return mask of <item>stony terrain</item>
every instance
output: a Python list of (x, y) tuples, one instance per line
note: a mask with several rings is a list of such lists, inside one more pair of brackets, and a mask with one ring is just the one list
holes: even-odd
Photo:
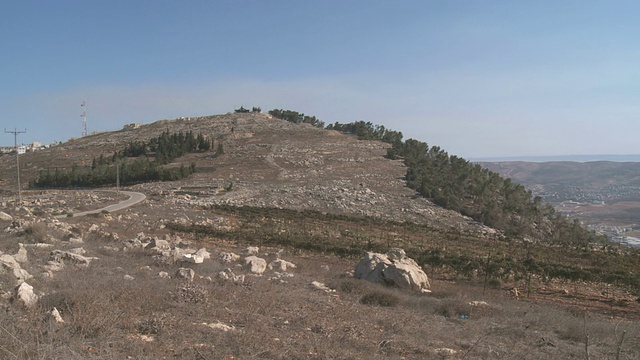
[[(11, 159), (1, 157), (3, 193), (0, 212), (0, 358), (35, 359), (358, 359), (367, 357), (385, 359), (463, 358), (468, 359), (550, 359), (565, 358), (632, 359), (640, 357), (640, 304), (637, 297), (620, 289), (589, 284), (548, 283), (526, 296), (526, 289), (508, 283), (487, 288), (404, 258), (401, 251), (366, 255), (376, 263), (361, 263), (362, 257), (340, 257), (288, 247), (263, 246), (261, 237), (232, 239), (214, 234), (202, 235), (173, 231), (170, 225), (204, 226), (222, 233), (243, 225), (233, 211), (209, 211), (211, 204), (284, 208), (350, 215), (355, 219), (364, 215), (376, 219), (423, 223), (444, 231), (450, 228), (488, 241), (501, 235), (456, 213), (438, 208), (403, 185), (403, 164), (383, 158), (386, 145), (314, 128), (280, 121), (261, 114), (231, 114), (219, 116), (158, 122), (130, 131), (94, 135), (64, 143), (46, 153), (24, 155), (25, 180), (48, 166), (69, 166), (69, 161), (85, 161), (118, 148), (131, 140), (156, 136), (165, 129), (202, 131), (224, 143), (225, 155), (191, 154), (179, 161), (196, 162), (199, 171), (186, 181), (135, 185), (126, 190), (144, 192), (148, 199), (125, 210), (78, 217), (68, 215), (121, 202), (125, 196), (114, 191), (69, 190), (25, 191), (20, 205), (12, 194)], [(415, 265), (424, 267), (424, 273), (413, 272), (408, 276), (394, 276)], [(391, 287), (355, 278), (359, 275), (397, 284)]]
[[(167, 130), (174, 132), (191, 130), (222, 142), (226, 153), (218, 158), (209, 153), (188, 155), (179, 160), (184, 164), (196, 163), (198, 172), (187, 181), (134, 185), (131, 190), (167, 197), (169, 201), (196, 206), (215, 204), (244, 205), (316, 210), (335, 213), (356, 214), (395, 220), (427, 223), (443, 228), (454, 227), (477, 232), (492, 231), (455, 212), (445, 210), (416, 195), (413, 190), (406, 188), (403, 180), (406, 170), (401, 161), (392, 161), (383, 157), (389, 145), (376, 141), (359, 141), (354, 137), (305, 125), (298, 125), (275, 119), (265, 114), (229, 114), (205, 117), (159, 121), (134, 130), (92, 135), (64, 143), (42, 153), (28, 153), (23, 156), (22, 184), (36, 177), (39, 171), (49, 168), (70, 168), (71, 163), (90, 165), (93, 157), (108, 156), (131, 141), (152, 138)], [(0, 174), (5, 194), (15, 188), (15, 161), (11, 156), (0, 157), (0, 166), (9, 170)], [(222, 191), (232, 185), (233, 191)]]

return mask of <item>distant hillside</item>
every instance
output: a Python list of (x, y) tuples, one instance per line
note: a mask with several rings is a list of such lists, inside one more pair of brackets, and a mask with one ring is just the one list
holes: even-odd
[(580, 200), (590, 200), (609, 201), (624, 198), (628, 199), (640, 193), (640, 162), (624, 162), (598, 161), (596, 162), (513, 162), (479, 163), (484, 167), (516, 182), (524, 185), (531, 189), (537, 194), (549, 201)]
[(565, 162), (563, 161), (579, 162), (611, 161), (616, 162), (640, 162), (640, 154), (631, 154), (629, 155), (560, 155), (538, 156), (489, 157), (481, 158), (470, 158), (471, 161), (484, 163), (489, 162), (491, 163), (500, 162)]

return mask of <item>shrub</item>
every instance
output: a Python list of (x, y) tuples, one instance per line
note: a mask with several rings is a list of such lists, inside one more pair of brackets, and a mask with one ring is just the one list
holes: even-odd
[(41, 243), (45, 242), (47, 233), (48, 233), (46, 224), (39, 222), (37, 222), (32, 224), (25, 227), (24, 232), (30, 240), (31, 242), (36, 243)]
[(371, 292), (363, 296), (360, 301), (362, 304), (376, 306), (390, 307), (394, 307), (398, 304), (399, 298), (393, 294), (377, 291)]

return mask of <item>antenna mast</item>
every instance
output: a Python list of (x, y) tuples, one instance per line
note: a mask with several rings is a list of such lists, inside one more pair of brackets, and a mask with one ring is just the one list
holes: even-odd
[(86, 101), (83, 101), (81, 105), (82, 111), (81, 116), (83, 120), (83, 126), (82, 137), (87, 136), (88, 133), (87, 128), (86, 109)]
[(17, 181), (18, 194), (18, 198), (19, 204), (22, 204), (21, 191), (20, 178), (20, 174), (19, 155), (17, 143), (17, 138), (18, 134), (25, 133), (26, 133), (26, 129), (22, 130), (17, 130), (15, 127), (14, 130), (7, 130), (5, 127), (5, 133), (12, 133), (14, 136), (14, 143), (16, 155)]

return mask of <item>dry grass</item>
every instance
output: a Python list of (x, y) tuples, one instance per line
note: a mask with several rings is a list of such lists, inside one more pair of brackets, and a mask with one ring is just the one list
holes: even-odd
[[(29, 262), (23, 266), (36, 277), (28, 282), (40, 293), (44, 293), (35, 309), (27, 310), (11, 303), (0, 314), (0, 358), (17, 359), (232, 359), (439, 359), (443, 347), (455, 350), (453, 358), (482, 359), (585, 359), (585, 334), (589, 334), (589, 351), (592, 359), (616, 359), (618, 342), (626, 331), (620, 359), (640, 358), (640, 324), (620, 318), (609, 318), (573, 305), (561, 306), (531, 298), (514, 299), (498, 284), (483, 291), (482, 281), (446, 281), (436, 269), (432, 269), (432, 294), (421, 295), (354, 279), (348, 273), (358, 261), (287, 247), (280, 257), (297, 264), (292, 276), (273, 281), (273, 271), (262, 276), (248, 276), (242, 285), (218, 280), (215, 275), (226, 266), (212, 259), (200, 265), (157, 261), (148, 250), (137, 249), (114, 251), (143, 230), (149, 236), (165, 237), (167, 229), (153, 233), (142, 215), (127, 222), (111, 221), (109, 231), (119, 233), (120, 239), (85, 233), (90, 225), (75, 219), (70, 221), (83, 235), (86, 255), (99, 257), (87, 268), (66, 267), (49, 279), (41, 276), (40, 265), (45, 263), (51, 249), (29, 248)], [(236, 251), (234, 244), (205, 236), (181, 235), (192, 248), (206, 247), (210, 251)], [(197, 274), (193, 282), (159, 278), (158, 273), (163, 270), (172, 275), (182, 266), (192, 267)], [(13, 254), (26, 234), (2, 235), (2, 248)], [(322, 281), (337, 291), (328, 293), (309, 288), (311, 281)], [(46, 314), (54, 307), (60, 311), (66, 323), (56, 325)], [(0, 274), (1, 291), (12, 291), (11, 274)], [(217, 330), (205, 325), (219, 323), (233, 327), (232, 331)], [(54, 243), (56, 249), (79, 246), (61, 241)], [(105, 216), (94, 218), (99, 223), (110, 221)], [(485, 301), (487, 305), (471, 305), (475, 301)], [(234, 272), (241, 273), (241, 269), (233, 266)], [(135, 280), (124, 280), (128, 274)], [(275, 249), (263, 248), (262, 253)]]

